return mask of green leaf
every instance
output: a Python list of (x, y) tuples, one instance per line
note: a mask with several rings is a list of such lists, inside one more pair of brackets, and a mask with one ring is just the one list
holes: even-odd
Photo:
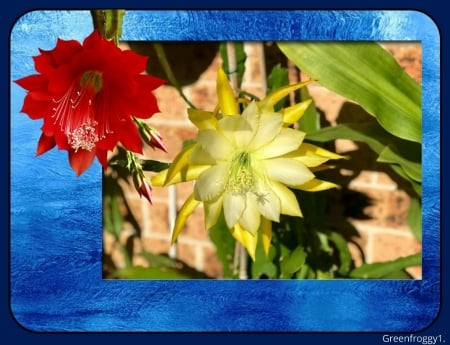
[(146, 171), (159, 172), (169, 168), (170, 164), (167, 163), (154, 160), (141, 160), (141, 165), (143, 170)]
[(116, 180), (109, 176), (104, 176), (103, 181), (103, 201), (104, 205), (103, 212), (103, 216), (104, 230), (112, 234), (117, 241), (119, 240), (119, 236), (123, 226), (124, 219), (120, 211), (120, 203), (121, 199), (120, 194), (121, 190)]
[[(279, 65), (274, 66), (271, 72), (268, 77), (267, 82), (267, 89), (266, 94), (268, 94), (272, 91), (276, 89), (289, 84), (288, 72), (287, 68), (283, 67)], [(280, 111), (285, 105), (286, 98), (281, 100), (275, 104), (274, 109), (276, 111)]]
[(411, 229), (411, 231), (414, 236), (418, 241), (422, 241), (422, 222), (421, 203), (419, 199), (415, 198), (413, 198), (410, 202), (410, 206), (407, 217), (409, 225)]
[(407, 176), (411, 179), (417, 182), (421, 182), (421, 163), (409, 161), (393, 151), (393, 148), (390, 146), (386, 146), (382, 151), (378, 157), (377, 161), (386, 163), (390, 163), (399, 164), (402, 168)]
[(364, 264), (357, 268), (351, 271), (349, 275), (352, 278), (369, 278), (373, 279), (382, 278), (392, 273), (409, 267), (421, 265), (422, 261), (422, 253), (418, 253), (410, 256), (400, 258), (392, 261), (386, 262), (368, 264)]
[(291, 278), (293, 274), (300, 270), (305, 263), (307, 256), (307, 254), (302, 246), (298, 246), (289, 256), (282, 259), (281, 264), (281, 273), (280, 278)]
[[(306, 138), (313, 141), (324, 142), (339, 139), (347, 139), (357, 141), (365, 142), (373, 151), (379, 155), (378, 161), (382, 162), (391, 163), (392, 168), (402, 177), (412, 182), (421, 182), (421, 148), (419, 144), (405, 141), (394, 137), (387, 132), (375, 123), (364, 123), (362, 124), (341, 124), (336, 126), (326, 127), (318, 131), (306, 134)], [(401, 170), (395, 169), (396, 164)]]
[[(320, 129), (320, 116), (315, 106), (314, 102), (311, 102), (307, 109), (303, 115), (298, 121), (299, 129), (300, 130), (306, 133), (314, 132)], [(305, 101), (311, 98), (307, 88), (303, 86), (300, 90), (301, 101)]]
[(222, 263), (223, 267), (223, 274), (224, 278), (235, 278), (236, 274), (233, 270), (233, 263), (235, 244), (235, 240), (227, 227), (224, 216), (222, 211), (216, 224), (209, 231), (209, 235), (211, 240), (214, 244), (216, 248), (216, 252), (217, 256)]
[(376, 117), (382, 127), (395, 136), (412, 141), (421, 143), (421, 87), (404, 71), (390, 54), (375, 42), (279, 42), (278, 45), (281, 51), (302, 70), (325, 87), (361, 105), (367, 112)]
[(268, 278), (276, 278), (277, 272), (277, 268), (273, 261), (274, 261), (276, 254), (276, 249), (272, 246), (270, 247), (268, 255), (265, 254), (262, 243), (261, 237), (261, 233), (258, 231), (258, 240), (256, 248), (255, 257), (255, 261), (251, 263), (251, 275), (252, 279), (256, 279), (260, 278), (265, 275)]
[(350, 270), (352, 262), (352, 257), (350, 252), (348, 248), (348, 244), (345, 238), (341, 235), (335, 232), (330, 232), (329, 238), (335, 245), (339, 252), (340, 267), (338, 271), (341, 276), (346, 276)]
[(227, 49), (227, 43), (223, 41), (220, 45), (219, 49), (221, 56), (223, 62), (222, 67), (225, 72), (228, 76), (233, 73), (237, 73), (238, 87), (240, 87), (245, 70), (245, 64), (247, 56), (244, 50), (244, 42), (233, 42), (235, 48), (236, 62), (236, 71), (230, 71), (228, 63), (229, 59)]

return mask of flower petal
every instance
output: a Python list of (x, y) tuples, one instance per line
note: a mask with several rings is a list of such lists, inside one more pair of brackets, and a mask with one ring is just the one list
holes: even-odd
[(226, 223), (229, 228), (233, 228), (237, 223), (241, 217), (246, 207), (246, 199), (245, 195), (237, 194), (225, 193), (224, 197), (223, 206), (225, 219)]
[(219, 68), (217, 76), (217, 94), (219, 102), (219, 106), (223, 115), (235, 115), (239, 114), (236, 101), (233, 90), (231, 87), (227, 77), (225, 73), (222, 68)]
[(140, 136), (136, 126), (133, 120), (129, 117), (125, 117), (121, 122), (120, 135), (119, 139), (125, 148), (131, 151), (142, 154), (142, 144)]
[(253, 236), (252, 234), (247, 231), (246, 231), (238, 224), (237, 224), (230, 230), (234, 238), (244, 246), (249, 254), (253, 261), (255, 261), (255, 256), (257, 241), (257, 236)]
[(186, 146), (182, 149), (174, 159), (168, 170), (164, 184), (164, 185), (168, 185), (173, 183), (172, 181), (175, 175), (177, 175), (183, 169), (188, 165), (188, 163), (190, 155), (196, 144), (194, 143)]
[(266, 255), (267, 256), (268, 255), (272, 237), (272, 222), (266, 218), (262, 217), (261, 220), (261, 231), (263, 248)]
[(254, 150), (258, 149), (274, 140), (280, 132), (283, 126), (283, 122), (282, 115), (277, 113), (266, 114), (261, 115), (257, 117), (257, 127), (256, 132), (253, 137), (251, 141), (251, 146)]
[(195, 210), (199, 205), (200, 201), (196, 200), (193, 195), (192, 193), (186, 200), (182, 207), (180, 209), (177, 215), (174, 227), (172, 234), (172, 238), (171, 240), (172, 244), (176, 241), (178, 236), (182, 229), (187, 219)]
[(271, 142), (266, 145), (261, 147), (255, 154), (256, 154), (258, 158), (263, 159), (278, 157), (297, 149), (302, 143), (305, 135), (303, 132), (296, 130), (288, 128), (283, 128), (275, 138)]
[(313, 80), (307, 80), (309, 81), (301, 82), (296, 84), (284, 86), (285, 87), (278, 88), (273, 91), (262, 100), (258, 104), (262, 111), (272, 111), (275, 104), (283, 98), (287, 96), (292, 92), (297, 90), (313, 82)]
[(235, 116), (227, 116), (221, 119), (218, 123), (217, 127), (221, 134), (229, 140), (234, 146), (238, 146), (242, 147), (246, 146), (252, 137), (252, 132), (253, 130), (251, 124), (242, 116), (239, 115)]
[(255, 236), (257, 236), (257, 232), (259, 228), (261, 215), (258, 208), (256, 204), (256, 200), (252, 197), (253, 195), (252, 193), (248, 193), (246, 202), (245, 207), (240, 218), (239, 219), (239, 223), (241, 227)]
[(207, 230), (211, 229), (217, 222), (218, 219), (222, 210), (223, 202), (223, 197), (219, 197), (216, 201), (205, 203), (204, 204), (205, 225)]
[(301, 147), (299, 148), (301, 152), (310, 153), (330, 159), (345, 159), (348, 157), (340, 155), (327, 150), (312, 144), (307, 143), (303, 143)]
[(325, 190), (335, 188), (339, 189), (341, 187), (340, 186), (331, 182), (321, 180), (314, 178), (314, 179), (305, 183), (301, 185), (293, 186), (293, 188), (312, 192), (322, 191)]
[(73, 150), (69, 150), (69, 161), (72, 168), (75, 172), (77, 176), (80, 176), (85, 170), (89, 168), (92, 163), (94, 158), (95, 158), (95, 150), (91, 151), (86, 151), (88, 150), (81, 149), (76, 152)]
[(280, 201), (280, 213), (286, 215), (302, 217), (302, 213), (299, 206), (298, 201), (294, 193), (287, 187), (280, 183), (275, 181), (271, 181), (270, 186), (276, 196), (277, 195)]
[(249, 197), (251, 199), (251, 203), (257, 207), (259, 213), (265, 217), (273, 221), (279, 222), (280, 213), (281, 209), (280, 199), (275, 192), (266, 185), (263, 186), (259, 185), (256, 192), (252, 193)]
[(172, 185), (177, 183), (191, 181), (197, 179), (201, 173), (210, 167), (210, 165), (197, 165), (195, 166), (187, 165), (171, 177), (167, 184), (165, 183), (169, 169), (164, 170), (153, 176), (151, 180), (152, 185), (157, 186), (161, 186)]
[(283, 117), (283, 121), (286, 127), (287, 126), (292, 125), (298, 121), (304, 114), (309, 106), (312, 102), (312, 99), (308, 99), (306, 100), (286, 108), (282, 111)]
[(56, 144), (54, 136), (47, 136), (43, 133), (42, 133), (38, 143), (37, 151), (36, 152), (36, 156), (38, 156), (48, 151), (53, 148)]
[(280, 182), (289, 186), (297, 186), (305, 183), (314, 178), (314, 174), (303, 164), (292, 159), (284, 158), (276, 158), (264, 160), (260, 162), (263, 167), (270, 178), (276, 181)]
[(228, 175), (230, 166), (229, 164), (218, 164), (207, 169), (200, 174), (194, 187), (194, 195), (196, 199), (202, 201), (206, 202), (210, 202), (215, 200), (222, 194), (225, 189), (226, 184), (228, 179)]
[(189, 119), (199, 130), (210, 129), (216, 129), (218, 121), (216, 117), (214, 117), (213, 113), (198, 109), (189, 108), (188, 111), (188, 115)]
[(214, 130), (203, 130), (198, 133), (197, 141), (203, 148), (206, 151), (216, 160), (228, 160), (232, 154), (234, 148), (232, 143), (223, 136)]
[(217, 163), (216, 159), (211, 156), (209, 152), (205, 150), (205, 149), (201, 144), (197, 143), (196, 143), (188, 159), (188, 165), (214, 165)]

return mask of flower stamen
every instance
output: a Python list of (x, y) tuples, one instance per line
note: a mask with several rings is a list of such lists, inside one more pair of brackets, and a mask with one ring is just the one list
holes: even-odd
[(76, 152), (80, 149), (91, 151), (99, 140), (103, 139), (112, 132), (109, 128), (109, 124), (107, 120), (103, 121), (100, 129), (97, 127), (98, 123), (94, 118), (95, 114), (93, 107), (94, 100), (97, 93), (101, 91), (103, 87), (103, 80), (101, 72), (95, 71), (87, 71), (81, 77), (78, 83), (74, 82), (65, 94), (58, 100), (52, 99), (56, 105), (53, 116), (54, 120), (54, 125), (58, 123), (61, 129), (66, 136), (69, 144)]
[(253, 172), (251, 164), (251, 157), (249, 153), (244, 151), (234, 156), (232, 160), (229, 178), (226, 188), (231, 194), (236, 195), (243, 195), (248, 192), (253, 190), (256, 184), (256, 179)]

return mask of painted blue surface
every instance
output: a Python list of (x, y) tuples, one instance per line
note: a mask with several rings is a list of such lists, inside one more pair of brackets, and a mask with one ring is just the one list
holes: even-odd
[[(279, 332), (312, 331), (413, 332), (427, 327), (436, 317), (440, 304), (440, 73), (439, 35), (433, 22), (423, 13), (405, 11), (128, 11), (125, 18), (123, 38), (130, 40), (307, 40), (420, 40), (423, 44), (423, 157), (423, 279), (415, 281), (202, 281), (102, 281), (101, 266), (102, 238), (101, 201), (101, 170), (97, 162), (78, 179), (69, 167), (66, 152), (53, 150), (39, 157), (33, 157), (42, 124), (19, 112), (25, 92), (11, 82), (11, 223), (10, 302), (13, 315), (22, 326), (30, 330), (43, 332), (56, 331), (275, 331)], [(38, 48), (53, 49), (57, 37), (81, 40), (91, 32), (91, 19), (88, 11), (36, 11), (25, 14), (17, 21), (11, 33), (11, 80), (35, 73), (31, 56), (38, 54)]]

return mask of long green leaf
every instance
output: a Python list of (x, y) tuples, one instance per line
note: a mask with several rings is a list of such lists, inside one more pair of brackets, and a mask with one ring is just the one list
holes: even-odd
[(390, 274), (406, 268), (414, 266), (421, 265), (422, 255), (420, 253), (400, 258), (392, 261), (379, 263), (364, 264), (357, 268), (351, 271), (349, 275), (352, 278), (375, 278), (373, 279), (382, 278)]
[(389, 132), (396, 136), (410, 141), (421, 142), (421, 88), (398, 64), (392, 56), (379, 45), (373, 42), (279, 42), (278, 45), (282, 52), (301, 69), (323, 86), (361, 105), (367, 112), (376, 117), (380, 124)]
[(379, 155), (378, 161), (398, 165), (401, 169), (394, 169), (399, 175), (413, 183), (421, 182), (421, 158), (420, 145), (418, 144), (401, 140), (392, 136), (375, 123), (367, 123), (363, 124), (343, 124), (331, 127), (327, 127), (315, 132), (307, 133), (306, 139), (319, 142), (324, 142), (339, 139), (347, 139), (357, 141), (366, 142), (373, 151)]

